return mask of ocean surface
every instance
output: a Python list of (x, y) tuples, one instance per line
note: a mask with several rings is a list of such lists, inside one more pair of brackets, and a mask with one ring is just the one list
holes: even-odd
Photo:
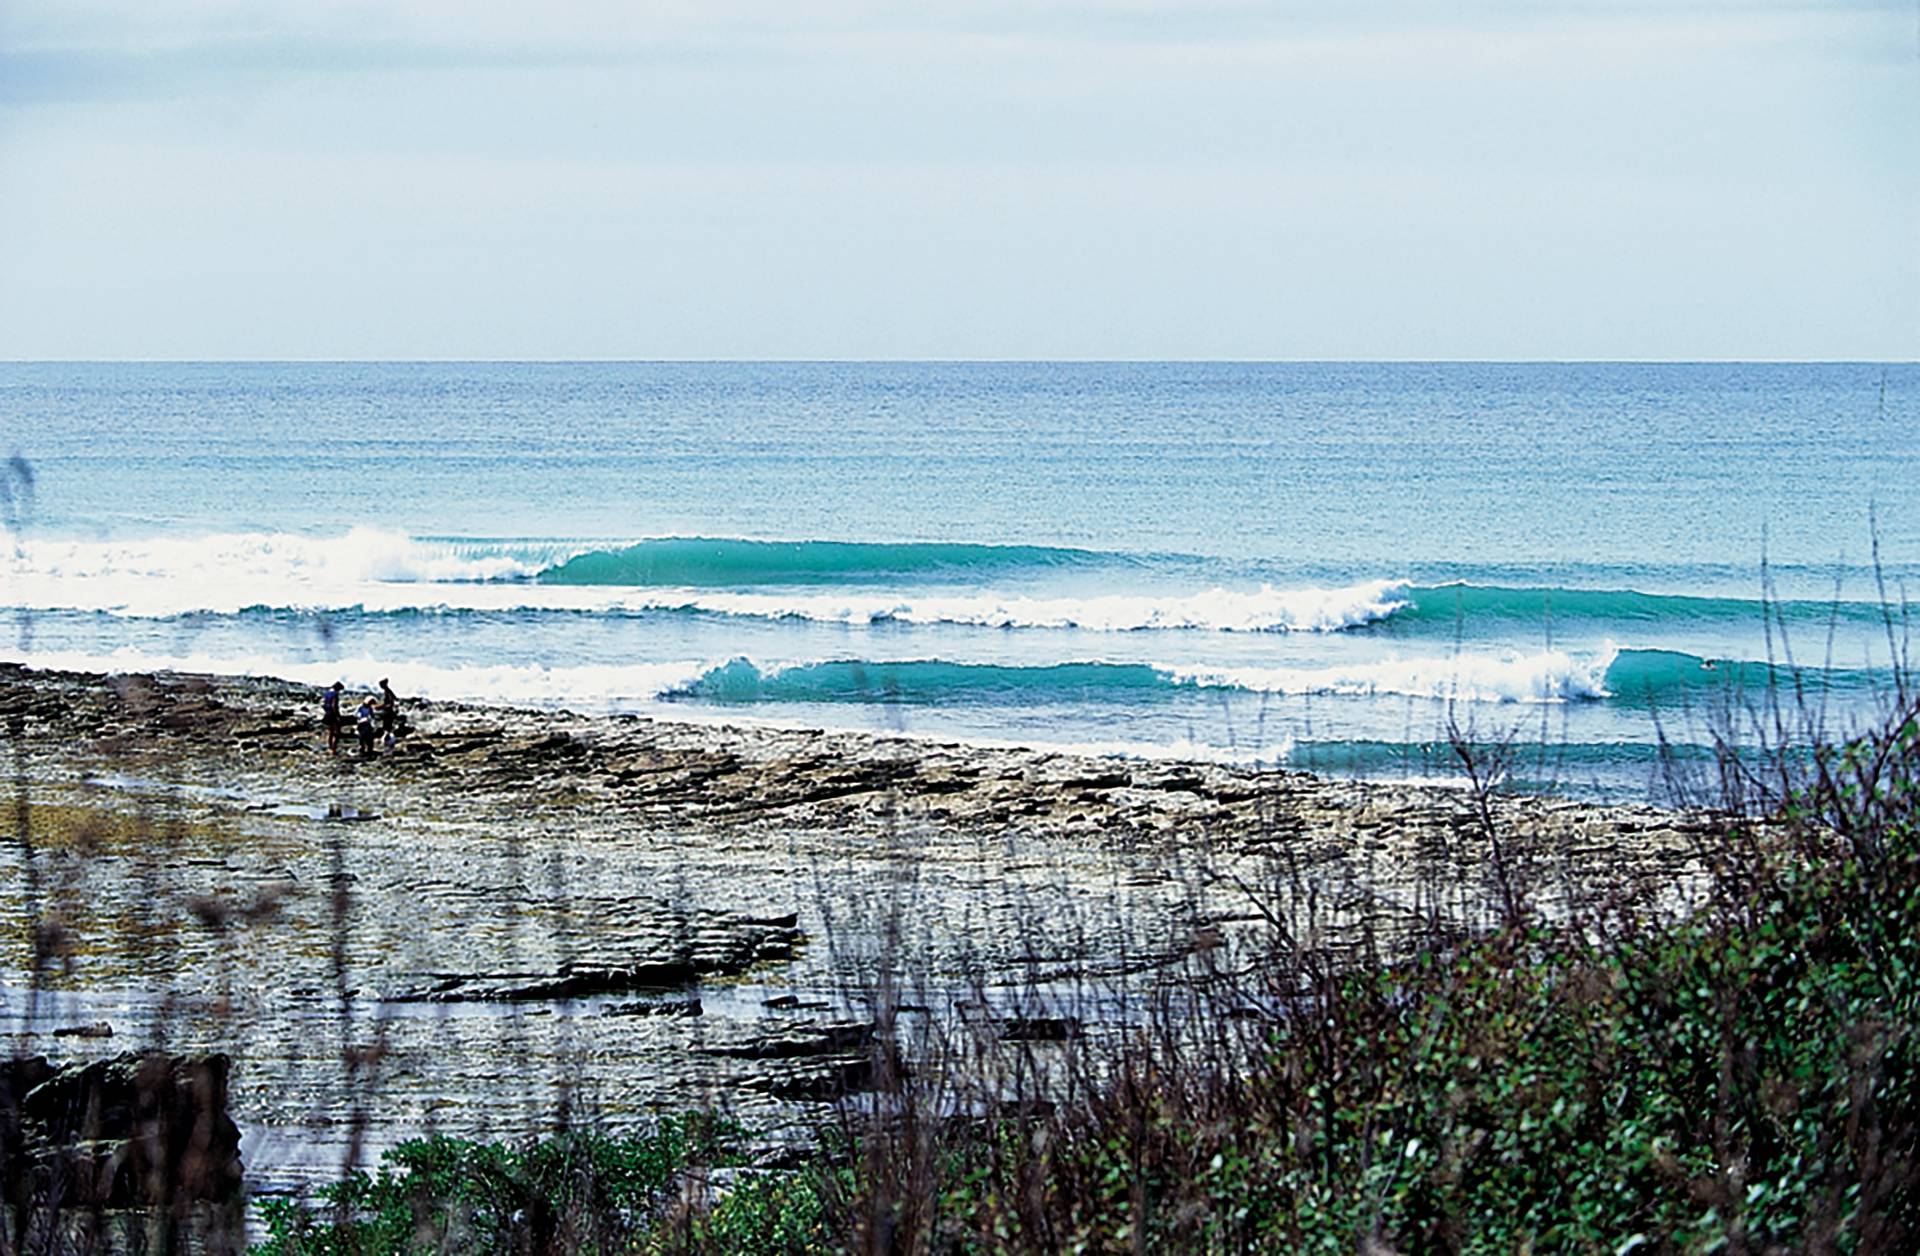
[(1913, 365), (1063, 364), (0, 364), (0, 455), (18, 456), (7, 479), (1, 657), (60, 668), (248, 673), (444, 697), (1053, 746), (1121, 754), (1244, 760), (1395, 779), (1460, 779), (1454, 741), (1507, 746), (1515, 785), (1621, 798), (1663, 797), (1673, 764), (1711, 765), (1716, 735), (1751, 730), (1782, 695), (1840, 734), (1883, 702), (1904, 636), (1902, 597), (1920, 590), (1920, 368)]

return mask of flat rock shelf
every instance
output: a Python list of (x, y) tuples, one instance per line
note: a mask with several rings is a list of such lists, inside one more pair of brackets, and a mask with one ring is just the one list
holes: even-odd
[(14, 1053), (78, 1062), (138, 1049), (224, 1052), (232, 1061), (228, 1095), (251, 1187), (279, 1191), (330, 1178), (395, 1141), (432, 1131), (497, 1138), (544, 1131), (565, 1119), (631, 1127), (658, 1112), (720, 1106), (760, 1130), (803, 1129), (809, 1114), (865, 1085), (878, 1041), (910, 1022), (952, 1021), (1039, 1053), (1126, 1033), (1141, 990), (1207, 979), (1278, 936), (1391, 946), (1419, 921), (1483, 922), (1505, 886), (1523, 878), (1546, 909), (1676, 910), (1698, 885), (1697, 841), (1711, 817), (1229, 766), (1103, 758), (873, 736), (422, 702), (408, 704), (410, 731), (390, 754), (325, 753), (315, 692), (278, 681), (187, 675), (85, 675), (0, 666), (0, 707), (11, 803), (0, 888), (6, 913), (0, 1017)]

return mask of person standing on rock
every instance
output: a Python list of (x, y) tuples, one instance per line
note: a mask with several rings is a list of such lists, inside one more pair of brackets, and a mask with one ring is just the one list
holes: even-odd
[(372, 696), (364, 696), (356, 711), (356, 732), (362, 757), (371, 757), (374, 751), (375, 737), (375, 714)]
[(327, 734), (327, 749), (330, 754), (337, 753), (343, 719), (340, 708), (341, 696), (344, 686), (343, 682), (337, 681), (323, 693), (323, 707), (322, 722)]
[(380, 727), (385, 747), (388, 751), (393, 750), (399, 729), (399, 706), (397, 696), (390, 686), (387, 678), (382, 678), (379, 682), (381, 696), (378, 710)]

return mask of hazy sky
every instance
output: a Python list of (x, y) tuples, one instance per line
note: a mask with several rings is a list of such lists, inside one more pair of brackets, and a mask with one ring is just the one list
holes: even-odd
[(0, 357), (569, 357), (1914, 358), (1920, 355), (1920, 5), (1669, 2), (1520, 3), (957, 0), (891, 4), (786, 0), (361, 3), (159, 0), (6, 0), (0, 7)]

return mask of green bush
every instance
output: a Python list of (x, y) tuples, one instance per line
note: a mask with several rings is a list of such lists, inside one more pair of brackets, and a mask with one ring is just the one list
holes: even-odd
[(359, 1171), (321, 1189), (322, 1207), (286, 1200), (268, 1200), (260, 1209), (269, 1236), (252, 1250), (259, 1256), (396, 1256), (418, 1252), (615, 1252), (635, 1250), (666, 1217), (677, 1184), (688, 1168), (730, 1162), (741, 1130), (709, 1117), (667, 1119), (645, 1135), (618, 1138), (583, 1132), (519, 1145), (482, 1143), (439, 1137), (405, 1143), (388, 1152), (376, 1174)]

